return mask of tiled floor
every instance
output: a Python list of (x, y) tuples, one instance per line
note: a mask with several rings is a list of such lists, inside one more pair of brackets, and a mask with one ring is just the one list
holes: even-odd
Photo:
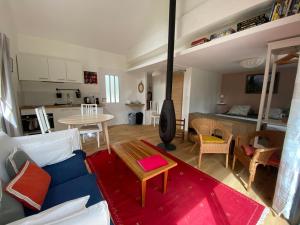
[[(225, 155), (210, 154), (212, 155), (204, 155), (202, 161), (201, 169), (200, 170), (208, 174), (229, 186), (268, 207), (271, 207), (275, 186), (277, 173), (276, 169), (270, 168), (259, 167), (257, 171), (257, 175), (253, 184), (253, 187), (251, 191), (247, 192), (241, 180), (246, 182), (248, 177), (248, 173), (238, 162), (234, 173), (231, 169), (231, 159), (229, 163), (230, 167), (226, 170), (225, 165)], [(117, 126), (113, 126), (109, 128), (110, 142), (112, 143), (135, 138), (144, 139), (154, 144), (160, 143), (160, 140), (158, 132), (158, 127), (154, 128), (153, 126), (141, 126), (119, 125)], [(188, 163), (197, 168), (198, 154), (199, 150), (198, 148), (191, 152), (192, 143), (185, 141), (184, 142), (178, 139), (174, 139), (173, 143), (178, 147), (171, 154)], [(280, 217), (276, 216), (270, 211), (264, 222), (265, 225), (287, 225), (288, 223)], [(82, 148), (89, 154), (91, 154), (98, 151), (95, 138), (88, 138)], [(100, 149), (105, 149), (106, 147), (102, 137), (101, 141), (101, 145)]]

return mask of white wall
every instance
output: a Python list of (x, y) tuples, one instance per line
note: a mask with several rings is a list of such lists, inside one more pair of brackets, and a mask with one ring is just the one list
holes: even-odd
[[(153, 97), (152, 95), (153, 108), (155, 111), (155, 104), (158, 104), (159, 108), (160, 111), (162, 108), (163, 103), (165, 98), (166, 86), (166, 74), (164, 73), (159, 75), (153, 76), (152, 77), (152, 83)], [(174, 89), (173, 91), (175, 91)]]
[[(214, 113), (216, 109), (216, 104), (218, 100), (220, 92), (222, 75), (214, 72), (206, 71), (196, 68), (189, 68), (189, 73), (191, 73), (191, 82), (189, 98), (190, 98), (189, 113), (195, 112), (208, 113)], [(184, 96), (189, 94), (184, 93)]]
[(14, 23), (12, 16), (10, 7), (8, 1), (4, 0), (0, 0), (0, 32), (3, 33), (9, 38), (10, 52), (11, 57), (14, 59), (14, 72), (12, 73), (13, 79), (14, 89), (17, 99), (20, 95), (19, 90), (19, 84), (16, 70), (17, 71), (15, 57), (18, 51), (17, 40), (17, 35)]
[(156, 3), (151, 6), (155, 7), (151, 10), (153, 10), (153, 16), (151, 17), (151, 21), (150, 26), (146, 26), (148, 27), (144, 30), (143, 38), (138, 42), (135, 45), (129, 52), (127, 56), (128, 56), (129, 61), (139, 56), (144, 54), (145, 52), (149, 52), (157, 48), (166, 43), (168, 36), (168, 13), (169, 1), (167, 0), (150, 0)]
[[(55, 88), (79, 88), (82, 93), (82, 97), (89, 96), (99, 97), (100, 99), (105, 97), (105, 85), (104, 74), (112, 74), (119, 75), (120, 81), (120, 103), (114, 104), (106, 104), (103, 112), (113, 114), (115, 117), (112, 124), (123, 124), (127, 123), (127, 116), (129, 112), (136, 111), (124, 105), (127, 100), (133, 101), (141, 98), (138, 94), (137, 85), (141, 80), (142, 74), (130, 74), (126, 72), (126, 57), (124, 56), (111, 53), (94, 49), (87, 48), (80, 46), (64, 42), (51, 40), (35, 37), (20, 35), (18, 37), (19, 52), (22, 52), (57, 57), (77, 60), (83, 63), (84, 69), (97, 72), (98, 76), (98, 85), (86, 84), (55, 83), (26, 81), (21, 81), (22, 101), (22, 105), (54, 104), (57, 100), (55, 95), (56, 91)], [(74, 103), (81, 103), (83, 99), (76, 99), (73, 92), (73, 99)]]

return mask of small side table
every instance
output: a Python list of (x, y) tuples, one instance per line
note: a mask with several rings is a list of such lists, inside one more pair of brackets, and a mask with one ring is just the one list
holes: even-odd
[(217, 103), (216, 110), (216, 112), (220, 114), (225, 113), (228, 111), (228, 107), (226, 103)]

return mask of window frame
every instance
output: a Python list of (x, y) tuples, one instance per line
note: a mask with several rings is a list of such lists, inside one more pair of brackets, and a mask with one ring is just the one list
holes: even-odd
[(110, 74), (105, 74), (105, 87), (106, 103), (115, 104), (121, 103), (120, 102), (120, 84), (119, 77), (118, 75)]

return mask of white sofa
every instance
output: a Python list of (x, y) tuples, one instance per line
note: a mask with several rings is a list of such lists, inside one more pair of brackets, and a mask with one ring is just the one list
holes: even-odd
[[(70, 225), (91, 224), (104, 225), (113, 224), (110, 218), (107, 204), (98, 186), (95, 174), (89, 173), (84, 162), (86, 154), (82, 151), (80, 137), (78, 129), (71, 129), (45, 134), (12, 138), (0, 131), (0, 178), (5, 183), (9, 182), (9, 177), (6, 171), (5, 163), (8, 156), (13, 151), (15, 147), (23, 147), (29, 144), (31, 150), (34, 149), (34, 154), (28, 156), (32, 159), (37, 156), (36, 151), (40, 160), (51, 159), (51, 153), (58, 152), (58, 155), (64, 155), (62, 148), (71, 149), (74, 153), (72, 157), (57, 162), (53, 164), (48, 165), (42, 168), (51, 175), (51, 182), (45, 200), (39, 213), (35, 211), (32, 215), (32, 211), (25, 208), (17, 201), (13, 198), (6, 194), (4, 195), (0, 205), (0, 225), (11, 222), (15, 225), (32, 224), (44, 224), (43, 222), (39, 223), (36, 221), (49, 221), (49, 217), (58, 224), (62, 223)], [(69, 206), (76, 202), (82, 202), (80, 199), (88, 197), (80, 206), (80, 211), (73, 207), (72, 214), (65, 215), (70, 210)], [(58, 211), (56, 210), (61, 210), (57, 213), (62, 217), (50, 216)], [(40, 161), (34, 160), (38, 165)]]
[(9, 180), (5, 167), (5, 161), (14, 148), (20, 145), (25, 144), (33, 144), (40, 145), (41, 147), (41, 154), (43, 153), (43, 149), (42, 146), (45, 144), (50, 143), (57, 139), (59, 139), (63, 137), (70, 137), (72, 141), (72, 147), (74, 150), (81, 149), (81, 143), (78, 129), (70, 129), (68, 130), (59, 131), (55, 132), (46, 134), (34, 135), (30, 136), (12, 137), (7, 136), (4, 132), (0, 132), (0, 179), (5, 182)]

